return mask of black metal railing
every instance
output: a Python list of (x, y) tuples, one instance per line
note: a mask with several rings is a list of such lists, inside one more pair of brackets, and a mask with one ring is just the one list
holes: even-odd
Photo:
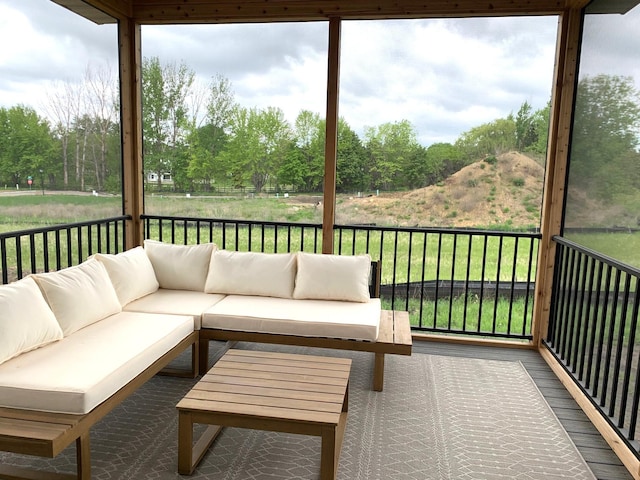
[(545, 344), (603, 416), (640, 458), (636, 440), (638, 433), (638, 409), (640, 397), (640, 373), (638, 369), (640, 354), (638, 329), (640, 298), (638, 291), (640, 270), (614, 260), (561, 237), (554, 237), (557, 246), (555, 275), (549, 327)]
[(20, 279), (29, 274), (57, 270), (78, 264), (94, 253), (117, 253), (124, 250), (124, 235), (125, 231), (124, 222), (130, 217), (124, 216), (31, 229), (12, 232), (0, 233), (0, 271), (3, 284)]
[[(418, 331), (461, 334), (514, 339), (532, 339), (531, 326), (533, 306), (533, 294), (539, 238), (537, 233), (508, 232), (456, 229), (384, 227), (367, 225), (335, 225), (334, 252), (338, 254), (368, 254), (381, 265), (381, 298), (386, 308), (409, 310), (413, 329)], [(309, 251), (320, 252), (322, 245), (322, 225), (311, 224), (143, 215), (146, 238), (181, 244), (214, 243), (220, 248), (242, 251), (281, 252)]]

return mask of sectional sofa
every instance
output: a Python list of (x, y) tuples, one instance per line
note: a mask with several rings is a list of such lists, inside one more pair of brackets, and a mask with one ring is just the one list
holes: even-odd
[[(394, 313), (381, 310), (380, 299), (370, 297), (371, 261), (369, 255), (343, 256), (300, 253), (272, 254), (218, 250), (214, 244), (176, 245), (147, 240), (144, 245), (116, 255), (96, 254), (79, 265), (55, 272), (35, 274), (0, 289), (0, 450), (53, 457), (75, 439), (78, 459), (78, 478), (90, 478), (89, 428), (144, 382), (158, 372), (180, 373), (166, 368), (174, 358), (190, 347), (192, 356), (190, 376), (206, 371), (209, 340), (241, 340), (363, 350), (375, 352), (374, 390), (382, 390), (385, 353), (411, 354), (411, 338), (407, 315), (394, 319)], [(0, 477), (19, 478), (21, 473), (0, 464)]]

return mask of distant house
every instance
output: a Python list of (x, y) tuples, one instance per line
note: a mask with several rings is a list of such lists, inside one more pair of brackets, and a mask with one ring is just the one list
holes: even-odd
[[(161, 174), (161, 178), (160, 180), (161, 184), (172, 185), (173, 185), (173, 181), (172, 174), (170, 173), (163, 173)], [(147, 175), (146, 179), (148, 183), (153, 183), (157, 184), (158, 182), (158, 174), (155, 172), (149, 172)]]

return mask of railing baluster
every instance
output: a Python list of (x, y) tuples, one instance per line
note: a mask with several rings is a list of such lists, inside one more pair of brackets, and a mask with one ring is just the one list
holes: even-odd
[(8, 266), (7, 255), (7, 251), (6, 238), (2, 237), (0, 240), (0, 252), (2, 271), (2, 283), (5, 284), (9, 283)]
[(30, 272), (33, 274), (37, 272), (36, 258), (35, 235), (33, 233), (29, 235), (30, 253)]
[(469, 290), (470, 272), (472, 261), (472, 253), (473, 235), (467, 235), (468, 241), (467, 258), (466, 265), (466, 269), (464, 291), (464, 298), (463, 319), (462, 330), (467, 332), (467, 314), (468, 308)]
[[(609, 414), (610, 418), (614, 416), (617, 398), (618, 388), (618, 384), (625, 341), (624, 341), (626, 330), (627, 314), (629, 298), (629, 293), (631, 281), (630, 275), (625, 272), (625, 277), (623, 294), (623, 298), (621, 304), (620, 321), (619, 321), (614, 367), (612, 371), (613, 378), (611, 384), (612, 385), (610, 403)], [(631, 344), (629, 348), (634, 348)]]
[(47, 230), (42, 232), (43, 254), (43, 271), (48, 273), (49, 269), (49, 251), (48, 238), (48, 234)]
[(413, 237), (413, 232), (409, 232), (408, 258), (407, 264), (406, 283), (405, 302), (405, 306), (404, 310), (409, 311), (409, 304), (411, 281), (411, 265)]
[(489, 238), (488, 236), (484, 236), (483, 248), (482, 261), (481, 273), (480, 284), (480, 293), (478, 315), (477, 330), (475, 331), (480, 332), (482, 327), (482, 316), (484, 293), (485, 277), (486, 273), (487, 253), (488, 242)]
[(183, 244), (186, 245), (188, 244), (188, 224), (187, 220), (185, 220), (181, 223), (183, 223)]
[(562, 294), (564, 300), (566, 297), (566, 301), (563, 301), (563, 328), (560, 334), (561, 340), (559, 344), (561, 357), (564, 361), (566, 358), (566, 348), (569, 334), (570, 314), (571, 298), (572, 286), (575, 262), (576, 251), (572, 250), (567, 254), (566, 267), (568, 270), (568, 274), (565, 278), (565, 282)]
[(61, 268), (61, 240), (60, 229), (56, 229), (55, 232), (55, 241), (56, 263), (56, 270), (60, 270)]
[[(585, 266), (585, 272), (588, 272), (583, 281), (582, 288), (583, 293), (580, 307), (579, 318), (583, 319), (583, 313), (585, 302), (587, 306), (587, 312), (584, 319), (584, 325), (582, 337), (580, 342), (579, 359), (574, 359), (574, 364), (576, 364), (579, 380), (583, 379), (584, 370), (586, 359), (586, 353), (588, 345), (588, 337), (590, 329), (590, 318), (589, 311), (592, 301), (593, 287), (594, 277), (595, 259), (589, 257)], [(585, 289), (587, 293), (586, 303), (585, 301), (584, 295)], [(586, 277), (588, 277), (588, 286), (586, 283)]]
[(500, 283), (501, 263), (503, 247), (503, 238), (501, 235), (499, 238), (499, 242), (497, 260), (497, 267), (495, 289), (494, 307), (493, 311), (492, 328), (492, 333), (495, 333), (496, 329), (499, 299), (500, 295), (499, 294)]
[[(607, 316), (609, 300), (609, 294), (613, 268), (608, 264), (605, 283), (603, 307), (600, 322), (600, 329), (598, 339), (598, 349), (596, 357), (596, 365), (593, 392), (594, 398), (598, 396), (598, 391), (600, 380), (602, 366), (603, 354), (605, 346), (605, 341), (607, 321)], [(608, 362), (604, 364), (606, 368)]]
[(600, 305), (603, 269), (604, 264), (594, 258), (594, 262), (597, 262), (598, 268), (596, 276), (595, 299), (595, 304), (591, 310), (590, 320), (589, 325), (591, 334), (589, 340), (589, 353), (587, 356), (587, 362), (585, 384), (586, 388), (590, 388), (591, 382), (593, 363), (596, 345), (596, 338), (598, 323), (598, 317)]
[(453, 312), (454, 288), (455, 272), (455, 268), (457, 260), (457, 248), (458, 234), (454, 232), (453, 237), (452, 258), (451, 267), (449, 301), (448, 324), (448, 329), (452, 330)]
[(78, 255), (77, 260), (78, 264), (83, 262), (82, 261), (84, 260), (83, 255), (82, 231), (82, 227), (78, 227), (80, 228), (77, 228), (77, 235)]
[(394, 254), (393, 257), (392, 280), (392, 310), (395, 310), (396, 291), (397, 265), (398, 240), (398, 231), (396, 231), (394, 237), (394, 246), (393, 250)]
[[(420, 285), (420, 295), (419, 318), (419, 327), (423, 327), (423, 312), (424, 300), (425, 276), (427, 260), (427, 241), (428, 235), (425, 231), (423, 234), (422, 263), (422, 267)], [(435, 328), (435, 323), (433, 323), (432, 327)]]
[(515, 239), (513, 259), (512, 262), (513, 263), (511, 275), (511, 279), (508, 314), (507, 332), (511, 332), (512, 328), (513, 306), (515, 284), (517, 273), (516, 269), (517, 267), (517, 263), (519, 244), (519, 239), (517, 236)]
[[(638, 286), (636, 282), (636, 289), (633, 295), (634, 299), (629, 330), (629, 337), (627, 343), (627, 347), (624, 376), (622, 384), (623, 388), (621, 397), (620, 416), (618, 427), (623, 429), (625, 420), (630, 384), (630, 379), (633, 368), (632, 362), (634, 357), (635, 347), (636, 329), (638, 325), (638, 321), (640, 305), (640, 296), (638, 293)], [(629, 285), (629, 289), (625, 291), (625, 295), (628, 299), (630, 292), (630, 283)], [(630, 434), (634, 433), (630, 429)]]
[(531, 327), (531, 323), (528, 321), (529, 317), (529, 302), (530, 296), (529, 292), (531, 287), (531, 281), (533, 269), (534, 261), (533, 263), (534, 255), (534, 245), (536, 242), (533, 238), (529, 238), (529, 248), (527, 276), (525, 293), (524, 316), (523, 327), (522, 325), (521, 335), (525, 335), (527, 329)]
[[(633, 441), (636, 437), (636, 432), (638, 416), (638, 412), (640, 407), (640, 368), (636, 368), (636, 371), (633, 397), (631, 405), (630, 422), (628, 431), (629, 439)], [(636, 356), (636, 365), (640, 365), (640, 350)], [(638, 287), (636, 287), (636, 304), (639, 297), (638, 294)], [(636, 320), (638, 315), (636, 310)]]
[[(67, 262), (66, 267), (69, 267), (73, 265), (73, 258), (72, 260), (73, 254), (72, 247), (71, 228), (65, 228), (64, 231), (65, 232), (66, 244)], [(108, 247), (107, 252), (108, 253), (110, 253)]]
[(278, 229), (276, 225), (274, 228), (274, 253), (277, 253), (278, 235)]
[(580, 278), (579, 278), (582, 265), (583, 255), (577, 251), (574, 265), (575, 269), (571, 274), (571, 283), (572, 287), (571, 296), (571, 310), (569, 314), (569, 328), (567, 336), (566, 361), (571, 367), (573, 372), (575, 372), (575, 366), (572, 361), (572, 354), (575, 349), (574, 347), (577, 347), (575, 339), (578, 335), (577, 332), (579, 328), (579, 319), (576, 315), (578, 304), (578, 295)]
[(438, 240), (437, 253), (436, 257), (437, 259), (436, 268), (436, 275), (434, 305), (434, 328), (437, 328), (438, 324), (437, 319), (437, 315), (439, 299), (440, 270), (441, 266), (442, 237), (442, 233), (438, 233)]
[[(87, 233), (88, 237), (87, 240), (88, 256), (90, 256), (94, 254), (93, 247), (93, 230), (91, 225), (90, 225), (88, 226), (87, 227)], [(116, 232), (116, 236), (117, 238), (117, 234)]]
[(19, 279), (23, 278), (22, 254), (21, 240), (21, 236), (17, 236), (15, 239), (16, 250), (16, 254), (17, 278)]
[[(616, 325), (616, 319), (618, 303), (614, 300), (618, 298), (621, 273), (621, 271), (616, 269), (615, 278), (613, 288), (614, 291), (613, 296), (614, 301), (612, 302), (611, 315), (609, 319), (609, 329), (607, 338), (606, 353), (605, 358), (610, 360), (613, 349), (613, 342)], [(601, 401), (600, 406), (605, 407), (608, 393), (608, 388), (610, 369), (610, 365), (608, 361), (605, 365), (605, 370), (602, 387)]]
[(260, 249), (261, 253), (266, 251), (266, 236), (265, 238), (266, 226), (261, 224), (260, 229), (260, 238), (261, 244)]

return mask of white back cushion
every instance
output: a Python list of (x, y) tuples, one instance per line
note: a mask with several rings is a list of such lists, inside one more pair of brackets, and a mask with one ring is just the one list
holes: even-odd
[(117, 295), (119, 301), (122, 307), (137, 299), (152, 293), (158, 290), (159, 286), (153, 267), (145, 251), (142, 247), (136, 247), (116, 255), (110, 254), (95, 254), (94, 257), (104, 265), (108, 273)]
[(153, 266), (157, 280), (161, 288), (181, 290), (203, 291), (212, 253), (215, 249), (215, 245), (211, 243), (195, 245), (176, 245), (150, 240), (144, 240), (144, 248)]
[(121, 306), (108, 274), (103, 264), (95, 258), (91, 258), (79, 265), (54, 272), (33, 275), (44, 297), (49, 305), (62, 329), (63, 333), (67, 336), (88, 325), (121, 311)]
[(296, 254), (278, 254), (251, 252), (239, 252), (224, 250), (217, 250), (212, 254), (205, 289), (205, 293), (213, 293), (247, 295), (287, 298), (292, 298), (296, 269)]
[(63, 338), (62, 330), (53, 313), (47, 304), (34, 280), (29, 277), (8, 285), (0, 286), (0, 364), (20, 354), (37, 348)]
[(297, 257), (298, 266), (293, 297), (297, 299), (313, 299), (336, 300), (358, 302), (368, 302), (370, 298), (369, 289), (369, 280), (371, 265), (371, 257), (367, 255), (348, 256), (298, 252)]

